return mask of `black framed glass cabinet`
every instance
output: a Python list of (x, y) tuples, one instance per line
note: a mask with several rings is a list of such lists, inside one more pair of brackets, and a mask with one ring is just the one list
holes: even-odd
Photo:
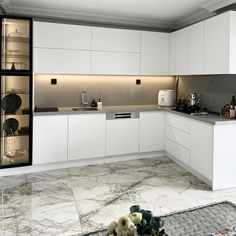
[(28, 165), (32, 165), (32, 19), (28, 18), (1, 16), (1, 58), (0, 60), (1, 68), (0, 72), (1, 76), (0, 90), (1, 88), (1, 151), (0, 168), (12, 167)]

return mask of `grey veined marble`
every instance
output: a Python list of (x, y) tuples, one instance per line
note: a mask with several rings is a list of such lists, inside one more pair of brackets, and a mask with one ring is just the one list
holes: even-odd
[(67, 236), (92, 231), (107, 225), (114, 219), (127, 214), (131, 205), (136, 204), (140, 204), (143, 208), (152, 210), (157, 215), (224, 200), (228, 200), (236, 203), (236, 189), (232, 189), (213, 192), (202, 182), (170, 160), (166, 157), (145, 159), (92, 166), (71, 168), (54, 171), (6, 177), (0, 177), (1, 196), (0, 201), (1, 206), (0, 211), (0, 235), (8, 236), (19, 235)]

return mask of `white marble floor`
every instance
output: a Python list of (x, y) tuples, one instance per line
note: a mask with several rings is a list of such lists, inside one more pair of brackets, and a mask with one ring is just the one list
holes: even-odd
[(1, 197), (0, 220), (0, 235), (8, 236), (19, 235), (68, 236), (95, 230), (99, 228), (108, 225), (110, 221), (128, 213), (130, 205), (139, 204), (143, 208), (152, 210), (156, 215), (160, 215), (174, 211), (181, 210), (206, 204), (219, 201), (228, 200), (236, 204), (236, 189), (231, 189), (212, 192), (205, 184), (165, 157), (115, 163), (102, 165), (72, 168), (46, 172), (5, 177), (0, 178)]

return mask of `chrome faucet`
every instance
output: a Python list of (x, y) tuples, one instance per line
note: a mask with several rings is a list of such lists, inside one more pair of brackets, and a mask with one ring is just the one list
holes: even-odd
[(88, 102), (86, 96), (87, 92), (86, 91), (82, 91), (81, 96), (81, 106), (84, 107), (88, 105)]

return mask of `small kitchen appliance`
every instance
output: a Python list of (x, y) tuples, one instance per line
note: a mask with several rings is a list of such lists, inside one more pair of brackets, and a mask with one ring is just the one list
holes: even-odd
[(174, 90), (160, 90), (158, 96), (158, 105), (161, 106), (168, 107), (175, 106), (175, 97), (176, 95)]

